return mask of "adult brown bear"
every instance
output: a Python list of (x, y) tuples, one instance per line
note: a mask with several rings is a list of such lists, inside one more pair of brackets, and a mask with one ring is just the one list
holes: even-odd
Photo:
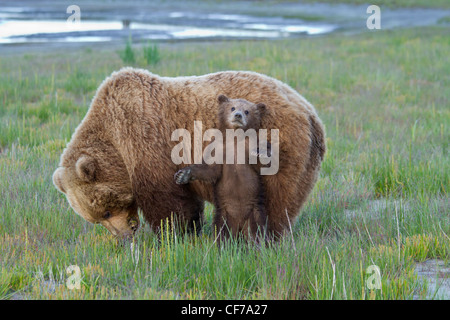
[[(141, 69), (126, 68), (114, 73), (101, 84), (84, 119), (76, 130), (61, 157), (59, 168), (53, 173), (53, 180), (56, 187), (65, 194), (72, 208), (87, 221), (102, 224), (114, 235), (122, 237), (131, 236), (139, 227), (138, 208), (142, 210), (143, 215), (151, 227), (157, 229), (162, 220), (173, 215), (189, 228), (200, 228), (203, 212), (203, 200), (213, 202), (212, 185), (198, 180), (188, 185), (176, 185), (173, 180), (174, 173), (189, 164), (175, 164), (171, 157), (172, 149), (180, 142), (171, 140), (172, 133), (177, 129), (187, 129), (192, 135), (192, 145), (194, 145), (194, 121), (201, 121), (203, 129), (218, 128), (218, 94), (224, 94), (230, 98), (241, 98), (254, 103), (262, 101), (268, 106), (268, 110), (261, 122), (261, 128), (279, 130), (279, 165), (277, 174), (262, 176), (265, 193), (265, 203), (268, 219), (267, 228), (269, 232), (276, 235), (282, 233), (293, 221), (314, 185), (325, 153), (325, 139), (324, 128), (312, 105), (286, 84), (267, 76), (252, 72), (230, 71), (197, 76), (172, 78), (158, 76)], [(209, 143), (204, 140), (203, 147)]]

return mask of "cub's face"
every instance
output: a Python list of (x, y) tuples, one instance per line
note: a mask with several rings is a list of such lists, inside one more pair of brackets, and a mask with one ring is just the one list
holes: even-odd
[(243, 99), (230, 99), (224, 95), (220, 95), (218, 98), (219, 104), (219, 114), (221, 125), (228, 129), (241, 129), (246, 130), (251, 128), (254, 129), (259, 129), (261, 117), (264, 113), (266, 108), (265, 104), (261, 103), (255, 104)]
[(131, 237), (139, 227), (139, 219), (137, 211), (137, 207), (132, 194), (131, 185), (125, 184), (119, 184), (110, 179), (104, 179), (100, 173), (101, 169), (96, 161), (91, 156), (83, 155), (79, 157), (74, 166), (64, 167), (60, 167), (53, 173), (53, 181), (58, 190), (65, 194), (68, 201), (73, 210), (87, 221), (93, 223), (100, 223), (105, 227), (115, 236), (123, 238)]

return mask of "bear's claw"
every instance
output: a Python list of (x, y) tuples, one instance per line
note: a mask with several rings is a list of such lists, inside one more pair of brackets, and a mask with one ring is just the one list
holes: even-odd
[(175, 173), (174, 178), (176, 184), (188, 184), (191, 177), (191, 170), (187, 168), (183, 169), (182, 169)]

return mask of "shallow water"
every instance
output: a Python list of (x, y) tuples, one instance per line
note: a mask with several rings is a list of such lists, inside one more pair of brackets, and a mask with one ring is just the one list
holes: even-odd
[[(0, 43), (49, 42), (77, 41), (81, 42), (90, 41), (109, 41), (123, 37), (123, 33), (132, 34), (134, 38), (162, 40), (177, 39), (214, 38), (234, 38), (238, 39), (249, 38), (263, 38), (267, 39), (278, 38), (284, 38), (301, 34), (313, 35), (331, 32), (334, 28), (328, 25), (320, 26), (290, 25), (246, 24), (239, 28), (234, 28), (182, 26), (166, 24), (153, 24), (131, 23), (125, 27), (121, 21), (83, 21), (77, 24), (51, 20), (33, 21), (10, 20), (0, 23)], [(107, 32), (108, 36), (98, 36), (102, 32)]]
[[(416, 265), (416, 273), (418, 276), (421, 283), (427, 283), (427, 294), (426, 299), (450, 300), (450, 266), (445, 264), (443, 260), (432, 259), (424, 262), (418, 263)], [(419, 299), (419, 296), (415, 295), (413, 299)]]
[(32, 42), (99, 41), (99, 42), (125, 38), (131, 35), (133, 39), (177, 40), (189, 39), (220, 38), (246, 39), (251, 38), (261, 38), (268, 39), (294, 37), (300, 35), (314, 35), (328, 33), (334, 31), (338, 26), (327, 23), (310, 23), (297, 19), (287, 19), (280, 17), (266, 17), (238, 14), (160, 10), (157, 14), (152, 12), (136, 17), (132, 17), (132, 9), (128, 17), (125, 11), (120, 14), (108, 12), (98, 12), (99, 19), (81, 18), (78, 23), (69, 22), (64, 18), (57, 19), (57, 14), (49, 10), (46, 15), (47, 19), (35, 19), (43, 14), (41, 10), (39, 14), (28, 7), (2, 7), (0, 11), (0, 43), (7, 44)]
[[(160, 1), (94, 2), (81, 0), (77, 1), (81, 11), (81, 19), (79, 23), (71, 23), (66, 21), (70, 15), (66, 11), (68, 3), (60, 0), (50, 1), (3, 1), (0, 10), (0, 45), (28, 43), (100, 42), (123, 41), (131, 36), (134, 41), (145, 39), (176, 41), (202, 39), (266, 39), (295, 38), (307, 36), (315, 36), (339, 31), (353, 33), (366, 31), (367, 5), (328, 4), (324, 3), (314, 4), (290, 2), (219, 1)], [(381, 17), (381, 26), (385, 29), (389, 28), (434, 25), (442, 18), (450, 15), (450, 10), (428, 9), (398, 9), (394, 10), (382, 8)]]

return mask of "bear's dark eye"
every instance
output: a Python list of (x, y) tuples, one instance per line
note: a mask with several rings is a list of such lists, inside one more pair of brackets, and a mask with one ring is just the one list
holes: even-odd
[(232, 106), (231, 111), (234, 111), (235, 109), (235, 107), (233, 107)]
[(111, 217), (111, 215), (110, 211), (106, 211), (103, 216), (104, 219), (107, 219)]
[(249, 113), (248, 109), (247, 111), (246, 109), (245, 114), (248, 115)]

